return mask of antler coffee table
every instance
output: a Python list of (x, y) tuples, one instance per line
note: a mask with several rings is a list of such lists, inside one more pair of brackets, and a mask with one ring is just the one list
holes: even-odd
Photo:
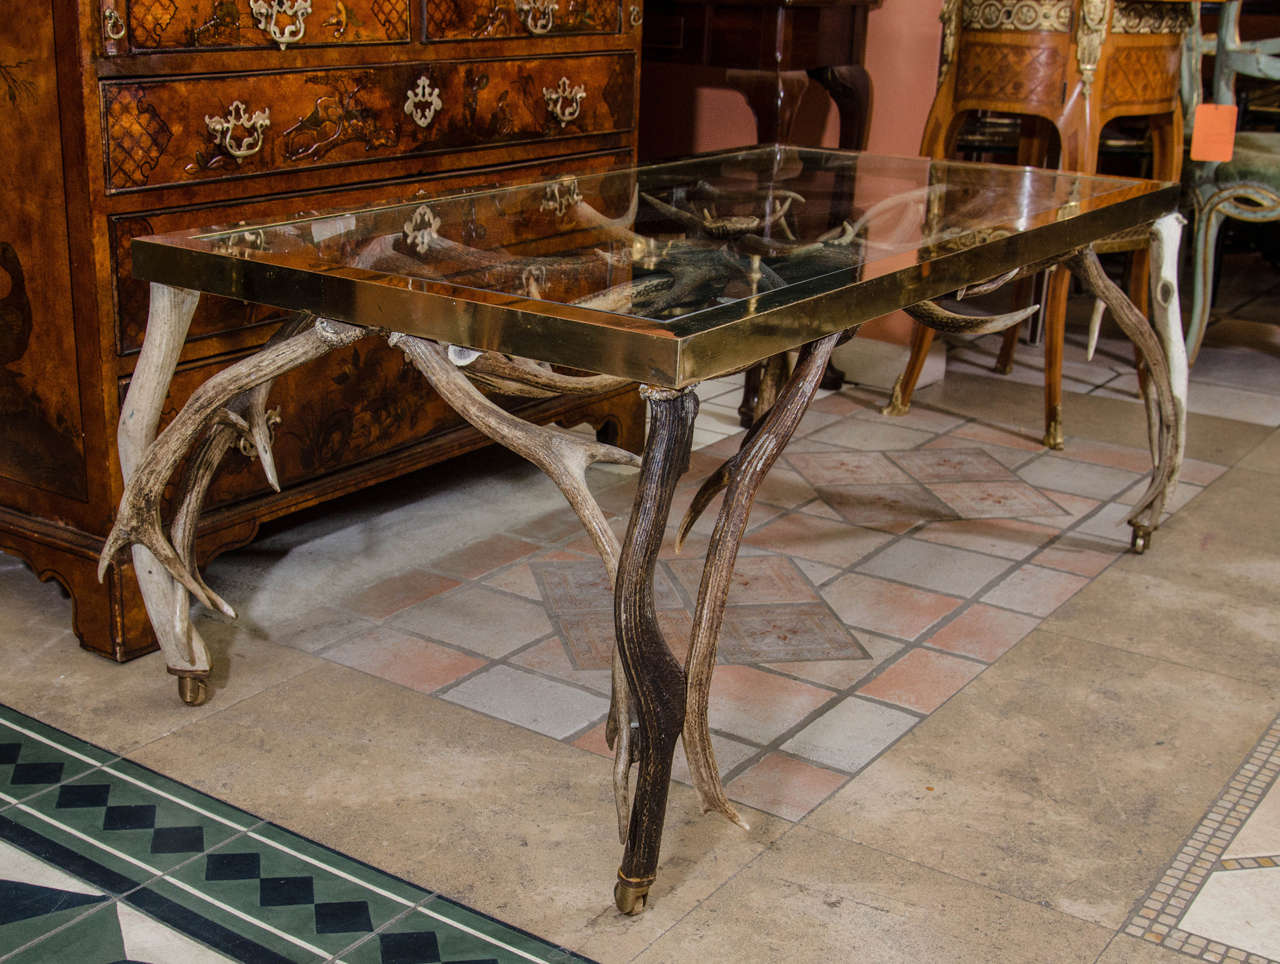
[[(100, 566), (129, 544), (153, 627), (186, 702), (203, 702), (210, 656), (190, 620), (190, 597), (233, 615), (194, 567), (194, 537), (204, 495), (222, 457), (233, 444), (252, 447), (275, 485), (265, 402), (273, 377), (361, 338), (385, 338), (404, 353), (440, 396), (481, 431), (538, 464), (563, 491), (591, 535), (614, 581), (617, 642), (607, 739), (615, 751), (614, 785), (624, 852), (614, 899), (624, 913), (641, 911), (656, 873), (673, 751), (681, 734), (702, 804), (740, 823), (722, 788), (710, 744), (706, 710), (719, 630), (740, 539), (756, 489), (796, 428), (838, 340), (864, 321), (902, 307), (943, 331), (1000, 331), (1023, 316), (958, 316), (927, 300), (963, 288), (984, 291), (1052, 264), (1064, 265), (1107, 306), (1142, 356), (1154, 469), (1149, 488), (1130, 516), (1136, 550), (1144, 550), (1178, 472), (1183, 444), (1186, 369), (1176, 298), (1177, 186), (1012, 167), (769, 146), (602, 174), (262, 224), (136, 239), (133, 272), (152, 283), (150, 321), (120, 422), (119, 443), (126, 490)], [(800, 353), (793, 373), (732, 458), (701, 487), (679, 528), (679, 540), (719, 491), (726, 490), (704, 566), (686, 666), (672, 657), (654, 614), (653, 574), (676, 483), (686, 466), (698, 404), (693, 385), (794, 348)], [(637, 463), (632, 454), (576, 434), (527, 424), (491, 401), (476, 385), (512, 396), (590, 391), (640, 381), (652, 415), (630, 522), (620, 546), (584, 481), (594, 461)], [(297, 311), (260, 351), (208, 379), (157, 438), (160, 412), (200, 291)], [(1099, 238), (1149, 223), (1155, 248), (1154, 329), (1103, 272), (1090, 244)], [(159, 510), (169, 483), (176, 482), (174, 518), (166, 532)], [(633, 798), (629, 785), (631, 765), (639, 766)]]

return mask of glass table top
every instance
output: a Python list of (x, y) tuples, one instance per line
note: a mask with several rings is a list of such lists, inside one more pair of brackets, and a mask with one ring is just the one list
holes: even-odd
[(771, 146), (594, 174), (265, 223), (135, 239), (134, 274), (149, 280), (428, 337), (468, 347), (499, 351), (680, 388), (897, 309), (1056, 255), (1155, 218), (1177, 206), (1177, 186), (1148, 181), (1080, 175), (1027, 168)]

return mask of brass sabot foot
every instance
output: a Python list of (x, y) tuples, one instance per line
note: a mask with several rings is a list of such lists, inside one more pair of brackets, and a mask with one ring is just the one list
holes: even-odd
[(616, 882), (614, 891), (615, 903), (619, 911), (626, 915), (633, 916), (641, 913), (644, 909), (647, 901), (647, 897), (653, 878), (643, 882), (620, 879)]
[(881, 413), (888, 416), (899, 416), (906, 415), (910, 410), (910, 402), (903, 403), (903, 384), (904, 376), (900, 374), (894, 384), (890, 401), (886, 406), (881, 409)]
[(1065, 440), (1062, 427), (1061, 416), (1056, 414), (1048, 422), (1043, 440), (1043, 444), (1047, 447), (1054, 450), (1062, 450), (1065, 446)]
[(1151, 527), (1138, 523), (1131, 523), (1132, 530), (1131, 535), (1131, 549), (1136, 554), (1143, 554), (1150, 544), (1152, 531)]
[(167, 672), (177, 677), (179, 695), (185, 705), (198, 706), (207, 702), (209, 694), (208, 687), (208, 671), (175, 670), (171, 668)]

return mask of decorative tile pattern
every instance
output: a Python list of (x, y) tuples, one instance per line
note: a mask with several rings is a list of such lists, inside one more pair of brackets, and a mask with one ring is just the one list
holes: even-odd
[(1253, 964), (1275, 964), (1280, 958), (1280, 858), (1273, 847), (1280, 828), (1275, 818), (1280, 809), (1280, 717), (1276, 718), (1152, 889), (1139, 901), (1122, 933), (1208, 961), (1247, 961)]
[[(0, 958), (15, 962), (160, 960), (199, 964), (230, 961), (319, 962), (336, 958), (384, 963), (414, 961), (560, 961), (584, 959), (421, 888), (353, 860), (0, 706), (0, 745), (11, 786), (14, 768), (36, 765), (53, 781), (40, 794), (20, 803), (7, 791), (0, 796)], [(68, 781), (53, 773), (52, 763), (67, 771), (73, 762), (83, 767)]]

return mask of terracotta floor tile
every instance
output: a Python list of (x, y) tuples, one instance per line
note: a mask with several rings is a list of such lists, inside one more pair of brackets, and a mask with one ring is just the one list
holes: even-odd
[(869, 407), (865, 401), (858, 400), (840, 392), (836, 392), (823, 398), (814, 401), (809, 409), (842, 416)]
[(770, 753), (726, 785), (727, 795), (733, 800), (793, 821), (801, 819), (848, 780), (847, 776), (780, 753)]
[(613, 752), (608, 746), (606, 736), (607, 720), (586, 731), (572, 741), (570, 745), (609, 759), (613, 759)]
[(917, 649), (909, 652), (874, 679), (860, 688), (857, 693), (927, 714), (933, 712), (982, 671), (983, 666), (972, 661), (922, 649)]
[(521, 539), (544, 543), (554, 543), (581, 532), (581, 523), (572, 508), (567, 505), (562, 508), (539, 517), (509, 530), (509, 534)]
[(1065, 453), (1073, 460), (1087, 462), (1142, 474), (1151, 471), (1151, 456), (1148, 450), (1116, 445), (1073, 437), (1070, 441)]
[(1041, 493), (1064, 510), (1058, 513), (1051, 513), (1041, 517), (1028, 517), (1035, 521), (1048, 525), (1058, 525), (1064, 528), (1070, 525), (1102, 504), (1097, 500), (1053, 489), (1040, 489)]
[(601, 667), (590, 669), (579, 669), (571, 660), (565, 644), (559, 637), (551, 637), (512, 656), (509, 661), (513, 664), (582, 686), (605, 695), (610, 693), (612, 676), (610, 668), (611, 653), (606, 656)]
[[(807, 602), (817, 601), (820, 597), (793, 561), (786, 556), (769, 556), (741, 557), (736, 560), (728, 600), (730, 605)], [(697, 600), (704, 562), (700, 559), (676, 558), (666, 562), (666, 566), (683, 588), (689, 599)]]
[(962, 604), (963, 600), (852, 572), (842, 577), (823, 589), (822, 594), (842, 620), (851, 626), (903, 639), (913, 640), (932, 625)]
[(966, 518), (1006, 518), (1060, 515), (1060, 507), (1044, 496), (1033, 486), (1021, 481), (985, 481), (981, 482), (952, 482), (932, 483), (927, 487), (952, 510), (951, 514)]
[(1038, 565), (1070, 572), (1080, 576), (1091, 578), (1097, 576), (1122, 553), (1118, 548), (1107, 547), (1099, 541), (1072, 535), (1063, 539), (1036, 555), (1033, 561)]
[(1009, 560), (947, 546), (906, 538), (888, 546), (859, 565), (857, 571), (947, 594), (966, 597), (973, 595), (1010, 567)]
[(432, 561), (431, 569), (467, 579), (475, 579), (499, 567), (515, 561), (538, 550), (538, 545), (500, 533), (474, 543)]
[(981, 422), (969, 422), (952, 430), (948, 436), (1017, 449), (1028, 452), (1037, 452), (1044, 449), (1041, 440), (1028, 434), (1024, 434)]
[(325, 658), (421, 692), (431, 692), (451, 683), (486, 665), (487, 660), (399, 632), (385, 625), (332, 648), (324, 654)]
[(802, 513), (791, 513), (769, 523), (747, 535), (744, 540), (745, 544), (769, 549), (842, 568), (854, 563), (889, 540), (889, 536), (872, 530)]
[(381, 619), (459, 585), (457, 580), (417, 569), (413, 569), (379, 581), (343, 601), (343, 605), (352, 611), (374, 619)]
[(1041, 620), (1037, 617), (1015, 612), (980, 603), (975, 603), (925, 640), (929, 646), (977, 658), (987, 662), (993, 662), (1038, 625)]
[(785, 508), (792, 508), (816, 498), (816, 492), (807, 480), (801, 475), (782, 466), (775, 465), (765, 477), (755, 496), (755, 501)]
[(923, 449), (914, 451), (891, 453), (888, 457), (917, 480), (924, 483), (944, 482), (1009, 480), (1016, 477), (1004, 465), (981, 450), (952, 449), (936, 450)]
[(766, 744), (800, 722), (811, 713), (833, 697), (830, 691), (746, 666), (723, 665), (717, 667), (713, 676), (709, 715), (711, 727), (759, 744)]
[(859, 452), (837, 451), (835, 452), (787, 454), (786, 459), (791, 465), (814, 485), (885, 484), (897, 484), (910, 483), (911, 479), (881, 452)]
[(963, 418), (915, 403), (905, 415), (885, 416), (882, 411), (888, 402), (888, 398), (881, 398), (877, 404), (869, 408), (853, 413), (853, 417), (864, 420), (877, 420), (886, 422), (892, 425), (933, 433), (946, 432), (965, 422)]
[(1016, 519), (985, 518), (943, 521), (928, 524), (913, 534), (913, 538), (1016, 560), (1024, 559), (1060, 532), (1057, 528)]
[(1029, 452), (1025, 450), (986, 443), (978, 443), (973, 440), (951, 435), (943, 435), (920, 447), (920, 451), (925, 451), (978, 448), (1005, 467), (1011, 470), (1015, 469), (1038, 455), (1038, 452)]
[(856, 772), (916, 725), (918, 717), (900, 710), (855, 697), (846, 697), (782, 745), (783, 750), (817, 763), (849, 772)]
[(1223, 466), (1194, 459), (1184, 459), (1179, 474), (1179, 480), (1199, 485), (1208, 485), (1228, 470)]
[[(957, 517), (957, 512), (924, 487), (917, 484), (897, 485), (841, 486), (819, 487), (820, 497), (850, 523), (865, 526), (880, 526), (888, 524), (913, 524)], [(967, 484), (992, 485), (998, 483), (960, 483)]]
[(1042, 617), (1047, 616), (1089, 582), (1086, 578), (1033, 565), (1026, 565), (1017, 570), (997, 586), (983, 596), (984, 601), (994, 605)]
[(508, 567), (484, 580), (486, 584), (536, 601), (541, 601), (541, 594), (532, 570), (529, 564), (524, 563)]

